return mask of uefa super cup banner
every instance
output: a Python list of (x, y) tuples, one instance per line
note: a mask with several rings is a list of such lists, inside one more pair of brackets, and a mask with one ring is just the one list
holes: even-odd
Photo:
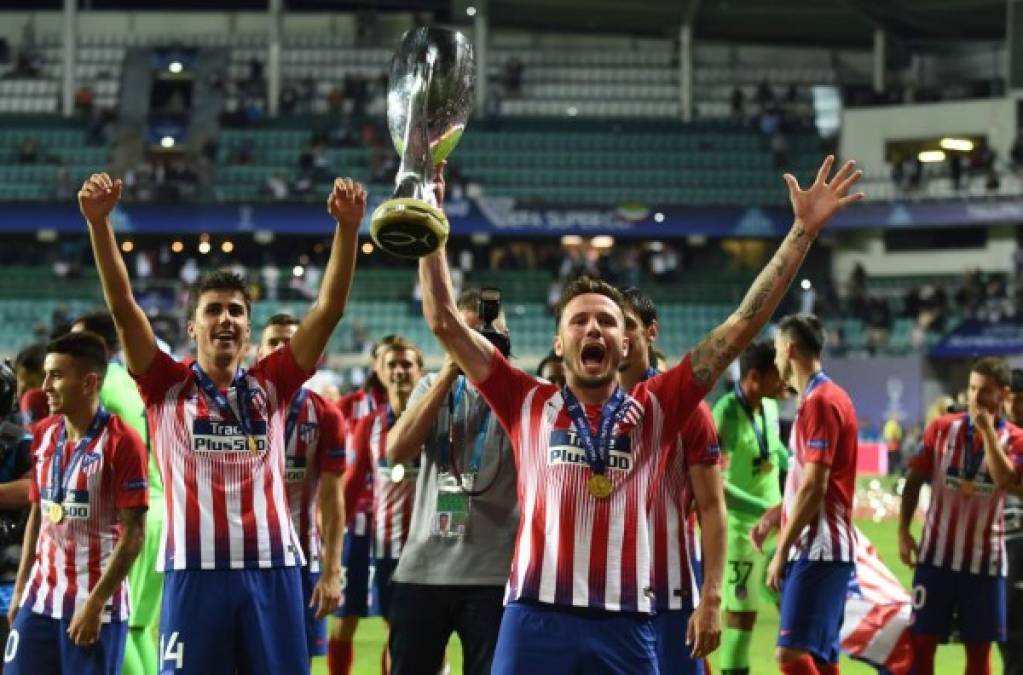
[(392, 197), (374, 210), (371, 220), (371, 235), (381, 249), (400, 257), (417, 258), (435, 251), (446, 242), (450, 228), (446, 217), (436, 203), (433, 180), (434, 168), (449, 155), (460, 138), (472, 109), (475, 80), (475, 60), (471, 44), (462, 33), (443, 29), (421, 27), (409, 31), (404, 35), (392, 61), (389, 79), (387, 103), (388, 125), (393, 142), (401, 160)]

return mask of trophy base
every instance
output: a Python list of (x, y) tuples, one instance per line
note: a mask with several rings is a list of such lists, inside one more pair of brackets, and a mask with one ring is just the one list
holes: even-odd
[(416, 259), (431, 254), (446, 243), (449, 232), (449, 224), (446, 217), (441, 210), (420, 199), (402, 197), (390, 199), (382, 203), (374, 212), (371, 219), (371, 235), (374, 241), (381, 249), (394, 256)]

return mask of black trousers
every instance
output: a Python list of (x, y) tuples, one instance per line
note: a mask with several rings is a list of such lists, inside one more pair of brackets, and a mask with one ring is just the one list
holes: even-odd
[(392, 675), (437, 675), (443, 664), (445, 649), (452, 633), (458, 633), (463, 649), (463, 666), (465, 675), (489, 675), (503, 612), (503, 586), (444, 586), (392, 583), (393, 589), (389, 620), (390, 626), (389, 647)]
[(1008, 575), (1006, 579), (1007, 619), (1007, 641), (999, 644), (1004, 666), (1003, 675), (1023, 675), (1023, 536), (1006, 542), (1008, 565)]

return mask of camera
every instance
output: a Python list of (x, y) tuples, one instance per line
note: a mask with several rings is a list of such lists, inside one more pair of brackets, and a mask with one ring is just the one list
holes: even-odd
[(482, 327), (477, 331), (496, 347), (505, 357), (509, 357), (511, 352), (511, 345), (509, 336), (505, 333), (498, 331), (494, 326), (494, 322), (500, 314), (501, 308), (501, 290), (494, 288), (481, 288), (480, 293), (480, 299), (478, 304), (477, 313), (482, 322)]

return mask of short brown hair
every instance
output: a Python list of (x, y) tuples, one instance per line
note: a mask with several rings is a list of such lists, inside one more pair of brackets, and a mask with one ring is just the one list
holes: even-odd
[(188, 318), (192, 319), (195, 315), (201, 295), (207, 291), (222, 290), (237, 291), (242, 294), (246, 309), (246, 315), (251, 318), (251, 311), (252, 299), (244, 279), (239, 275), (229, 270), (221, 269), (209, 273), (203, 277), (191, 287), (188, 309)]
[(822, 324), (819, 318), (812, 314), (806, 313), (801, 313), (786, 316), (779, 321), (779, 331), (796, 345), (799, 350), (806, 356), (819, 359), (823, 352), (825, 338)]
[(415, 352), (417, 364), (422, 370), (424, 367), (424, 362), (423, 355), (419, 347), (412, 341), (400, 335), (391, 335), (386, 337), (387, 343), (381, 342), (379, 354), (385, 354), (392, 351), (403, 350), (411, 350)]
[(49, 342), (46, 348), (46, 353), (61, 354), (69, 356), (81, 367), (85, 370), (94, 372), (98, 374), (101, 382), (105, 376), (107, 369), (108, 358), (106, 345), (100, 336), (87, 331), (68, 333)]
[(979, 374), (994, 379), (999, 387), (1009, 387), (1012, 383), (1012, 372), (1006, 360), (999, 357), (985, 357), (975, 360), (971, 366), (970, 372)]
[(603, 280), (586, 276), (580, 276), (571, 282), (564, 288), (556, 306), (556, 320), (559, 325), (566, 305), (576, 297), (586, 294), (595, 294), (602, 295), (612, 300), (624, 316), (625, 310), (625, 302), (621, 292)]
[(278, 313), (271, 316), (267, 321), (265, 328), (271, 326), (282, 326), (287, 327), (300, 325), (300, 320), (292, 314), (286, 313)]

